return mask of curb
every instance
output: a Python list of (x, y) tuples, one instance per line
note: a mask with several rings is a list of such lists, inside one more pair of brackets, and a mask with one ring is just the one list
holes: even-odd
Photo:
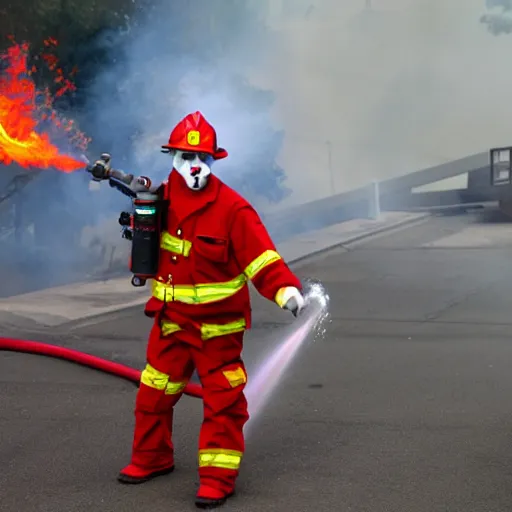
[(432, 216), (431, 213), (423, 213), (423, 214), (414, 218), (400, 220), (392, 224), (386, 225), (367, 232), (358, 234), (344, 240), (322, 248), (296, 258), (288, 260), (291, 265), (304, 262), (309, 259), (339, 248), (345, 248), (349, 249), (349, 246), (363, 240), (401, 228), (421, 223), (425, 221)]

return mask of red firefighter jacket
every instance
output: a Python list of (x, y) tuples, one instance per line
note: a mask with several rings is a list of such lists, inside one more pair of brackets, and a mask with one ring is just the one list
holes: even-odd
[(207, 187), (200, 192), (190, 190), (177, 172), (172, 171), (163, 191), (164, 196), (169, 202), (165, 228), (161, 233), (159, 269), (152, 286), (152, 296), (145, 306), (147, 316), (163, 315), (162, 331), (164, 335), (180, 330), (199, 332), (203, 340), (219, 335), (242, 331), (251, 327), (251, 309), (248, 285), (249, 279), (261, 295), (272, 301), (276, 301), (276, 294), (281, 287), (292, 286), (301, 289), (301, 284), (278, 253), (267, 231), (253, 207), (235, 191), (211, 174)]

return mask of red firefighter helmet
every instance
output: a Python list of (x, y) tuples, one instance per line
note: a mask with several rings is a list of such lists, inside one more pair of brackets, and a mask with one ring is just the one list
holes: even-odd
[(197, 111), (188, 115), (181, 120), (172, 131), (169, 138), (168, 144), (161, 146), (165, 150), (170, 150), (172, 149), (200, 153), (206, 153), (212, 155), (215, 160), (226, 158), (228, 154), (226, 150), (217, 146), (217, 139), (216, 132), (212, 125), (210, 125), (201, 112)]

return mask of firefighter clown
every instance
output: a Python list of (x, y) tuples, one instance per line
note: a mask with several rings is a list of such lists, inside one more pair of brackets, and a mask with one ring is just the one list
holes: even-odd
[(261, 295), (297, 316), (304, 305), (301, 284), (279, 254), (257, 213), (250, 204), (211, 172), (213, 162), (229, 156), (225, 150), (217, 146), (216, 132), (199, 111), (185, 117), (172, 131), (168, 143), (161, 148), (172, 156), (172, 171), (159, 190), (168, 205), (161, 234), (159, 268), (152, 286), (152, 295), (145, 307), (145, 314), (154, 319), (147, 348), (147, 364), (142, 373), (135, 406), (135, 427), (131, 463), (122, 470), (117, 478), (122, 483), (137, 484), (173, 471), (173, 411), (195, 369), (203, 387), (204, 417), (200, 432), (198, 460), (200, 483), (196, 498), (197, 508), (214, 508), (223, 504), (233, 493), (244, 451), (243, 427), (249, 418), (244, 390), (247, 380), (247, 373), (241, 356), (245, 331), (251, 327), (251, 310), (248, 281), (252, 283)]

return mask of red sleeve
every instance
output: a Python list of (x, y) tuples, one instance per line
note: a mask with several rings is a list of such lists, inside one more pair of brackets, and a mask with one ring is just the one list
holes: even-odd
[(236, 212), (231, 231), (231, 241), (236, 259), (241, 269), (252, 282), (260, 294), (269, 300), (274, 302), (278, 290), (283, 287), (292, 286), (301, 290), (302, 286), (296, 275), (292, 272), (279, 254), (257, 212), (248, 204)]

